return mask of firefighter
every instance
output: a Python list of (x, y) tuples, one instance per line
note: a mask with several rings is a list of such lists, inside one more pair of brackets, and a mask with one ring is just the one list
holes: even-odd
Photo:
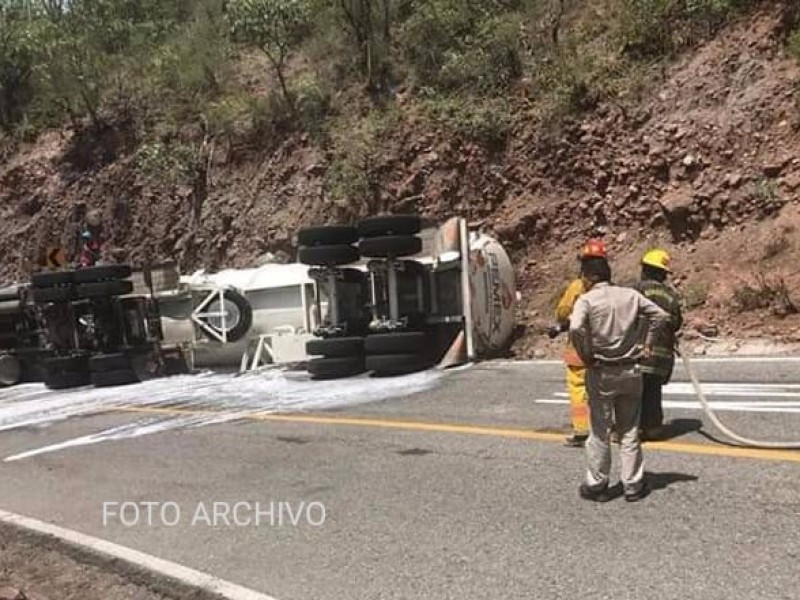
[[(587, 443), (588, 468), (585, 481), (579, 488), (580, 497), (602, 503), (615, 497), (609, 488), (611, 460), (610, 439), (612, 419), (621, 438), (620, 448), (621, 480), (626, 501), (635, 502), (648, 495), (649, 488), (644, 476), (644, 465), (638, 430), (643, 386), (640, 361), (648, 358), (659, 330), (668, 325), (669, 314), (634, 289), (611, 285), (611, 270), (605, 258), (590, 258), (582, 262), (582, 276), (586, 291), (576, 302), (570, 318), (569, 335), (576, 352), (587, 367), (586, 380), (590, 418), (590, 437)], [(641, 326), (644, 322), (647, 330), (642, 344)]]
[(641, 261), (641, 279), (635, 289), (670, 314), (670, 325), (663, 329), (653, 344), (651, 356), (642, 362), (643, 384), (642, 406), (640, 428), (640, 437), (644, 440), (654, 440), (663, 437), (662, 387), (670, 381), (674, 365), (676, 335), (683, 322), (680, 297), (674, 287), (666, 281), (671, 272), (669, 255), (664, 249), (651, 249), (644, 254)]
[[(565, 445), (571, 447), (583, 447), (589, 436), (589, 412), (585, 382), (586, 368), (572, 344), (568, 340), (564, 352), (564, 360), (566, 364), (567, 387), (570, 400), (570, 410), (572, 433), (565, 441)], [(558, 303), (556, 310), (556, 317), (558, 325), (551, 331), (551, 338), (559, 332), (568, 330), (570, 317), (577, 298), (585, 292), (583, 279), (579, 277), (571, 282)], [(607, 251), (605, 243), (599, 239), (589, 239), (584, 246), (578, 258), (582, 262), (588, 259), (597, 258), (607, 259)]]

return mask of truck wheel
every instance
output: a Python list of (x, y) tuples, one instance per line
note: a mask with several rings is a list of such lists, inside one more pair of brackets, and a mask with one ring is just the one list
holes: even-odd
[(338, 266), (353, 263), (359, 261), (359, 252), (354, 246), (348, 245), (322, 245), (320, 246), (305, 246), (300, 248), (299, 253), (299, 261), (303, 264), (314, 266)]
[(75, 288), (75, 295), (76, 299), (90, 299), (95, 298), (117, 296), (129, 294), (133, 291), (133, 285), (131, 281), (121, 280), (113, 280), (100, 282), (79, 284)]
[(110, 280), (120, 280), (128, 278), (132, 275), (132, 269), (130, 265), (120, 264), (114, 264), (87, 268), (76, 270), (73, 277), (74, 283), (79, 284), (95, 283)]
[(0, 315), (15, 315), (21, 312), (22, 308), (22, 302), (18, 299), (14, 300), (0, 300)]
[(57, 371), (53, 372), (45, 371), (44, 382), (48, 389), (59, 390), (86, 386), (91, 382), (89, 371)]
[(113, 370), (91, 373), (91, 383), (96, 387), (109, 387), (140, 383), (140, 380), (134, 371), (129, 368), (127, 369)]
[(355, 227), (345, 226), (320, 226), (301, 229), (298, 233), (298, 245), (303, 246), (338, 245), (347, 245), (357, 242), (359, 235), (358, 231)]
[(421, 231), (421, 220), (419, 216), (415, 215), (382, 215), (364, 219), (359, 224), (358, 228), (359, 234), (363, 237), (393, 236), (396, 235), (415, 235)]
[(73, 299), (73, 291), (72, 287), (44, 287), (40, 288), (34, 287), (32, 290), (32, 297), (34, 304), (59, 303), (68, 302)]
[(327, 379), (349, 377), (364, 372), (365, 368), (365, 364), (363, 356), (353, 356), (349, 357), (323, 358), (316, 358), (309, 361), (308, 366), (308, 370), (314, 379)]
[(20, 382), (22, 375), (22, 367), (20, 362), (15, 356), (7, 355), (0, 355), (0, 387), (5, 386), (13, 386)]
[(20, 301), (20, 289), (13, 287), (10, 288), (6, 288), (0, 289), (0, 303), (8, 301)]
[(31, 283), (34, 288), (47, 288), (62, 285), (69, 285), (73, 283), (74, 271), (57, 271), (55, 272), (45, 272), (33, 274), (31, 278)]
[(419, 354), (386, 354), (384, 355), (367, 355), (366, 360), (366, 367), (367, 371), (372, 371), (378, 375), (399, 375), (424, 370), (432, 366), (430, 361), (426, 356)]
[(316, 339), (308, 341), (306, 345), (306, 353), (313, 356), (322, 356), (328, 358), (335, 358), (363, 356), (364, 352), (364, 338), (360, 337), (344, 337), (342, 338), (332, 338)]
[(114, 354), (101, 354), (90, 357), (88, 361), (88, 369), (94, 373), (121, 370), (131, 370), (131, 360), (125, 353), (116, 353)]
[(362, 256), (370, 258), (381, 258), (411, 256), (419, 253), (422, 249), (422, 241), (417, 237), (409, 235), (402, 236), (387, 236), (362, 239), (360, 243), (360, 252)]
[(7, 334), (3, 333), (5, 334), (0, 334), (0, 349), (15, 349), (18, 345), (18, 337), (14, 334)]
[(88, 371), (88, 357), (84, 355), (73, 355), (51, 358), (43, 361), (43, 366), (46, 371), (53, 372), (59, 372)]
[[(220, 312), (223, 307), (227, 314), (226, 319), (226, 334), (228, 343), (238, 341), (244, 337), (250, 329), (252, 325), (253, 314), (252, 307), (246, 297), (232, 289), (224, 290), (223, 299), (223, 305), (221, 307), (218, 299), (211, 302), (204, 312)], [(207, 324), (222, 334), (222, 319), (217, 317), (206, 317)], [(211, 334), (203, 330), (208, 337), (218, 342)]]
[(397, 332), (395, 333), (375, 334), (367, 336), (365, 340), (365, 349), (368, 355), (406, 354), (419, 354), (424, 352), (428, 346), (428, 336), (422, 332)]

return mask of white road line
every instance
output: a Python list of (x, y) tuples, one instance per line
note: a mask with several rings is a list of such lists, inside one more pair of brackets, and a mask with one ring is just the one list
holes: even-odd
[(128, 563), (201, 590), (219, 595), (229, 600), (277, 600), (273, 597), (237, 585), (201, 572), (128, 548), (103, 540), (24, 516), (0, 510), (0, 521), (24, 528), (28, 530), (54, 537), (67, 543), (93, 552), (102, 554)]
[[(800, 402), (760, 402), (724, 401), (713, 401), (709, 403), (714, 410), (732, 412), (750, 412), (800, 414)], [(680, 408), (696, 410), (703, 410), (699, 402), (693, 401), (664, 400), (662, 405), (666, 408)], [(534, 403), (543, 404), (551, 404), (564, 405), (569, 404), (569, 399), (553, 398), (535, 399)]]
[[(800, 357), (796, 356), (766, 356), (762, 357), (756, 356), (722, 356), (718, 357), (689, 358), (692, 364), (719, 363), (800, 363)], [(541, 359), (522, 359), (520, 360), (495, 360), (482, 363), (483, 366), (494, 366), (498, 367), (513, 366), (564, 366), (563, 360)]]

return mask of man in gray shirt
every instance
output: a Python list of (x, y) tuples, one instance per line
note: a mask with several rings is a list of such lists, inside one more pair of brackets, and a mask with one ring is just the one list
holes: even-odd
[(587, 445), (589, 466), (585, 483), (580, 486), (580, 495), (585, 499), (603, 502), (613, 497), (609, 490), (609, 475), (611, 464), (609, 437), (613, 423), (620, 435), (621, 480), (626, 501), (637, 501), (649, 494), (649, 488), (644, 478), (644, 464), (638, 430), (641, 406), (642, 380), (639, 361), (649, 355), (652, 341), (659, 329), (669, 324), (669, 314), (635, 290), (611, 285), (611, 269), (605, 259), (597, 258), (583, 262), (582, 275), (587, 292), (578, 299), (571, 314), (569, 334), (576, 351), (588, 369), (586, 382), (589, 399), (591, 433)]

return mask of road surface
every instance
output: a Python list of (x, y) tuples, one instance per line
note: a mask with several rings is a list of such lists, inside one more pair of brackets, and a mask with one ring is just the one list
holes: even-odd
[[(656, 491), (637, 505), (618, 500), (600, 506), (581, 500), (576, 492), (584, 470), (584, 451), (561, 446), (569, 419), (560, 366), (554, 363), (497, 363), (394, 379), (363, 379), (341, 385), (280, 378), (263, 385), (253, 379), (207, 378), (201, 386), (186, 380), (138, 386), (102, 396), (88, 392), (55, 398), (32, 387), (3, 391), (0, 407), (0, 508), (60, 525), (200, 570), (283, 600), (595, 598), (797, 599), (800, 550), (800, 451), (755, 451), (726, 445), (708, 425), (679, 368), (665, 398), (674, 439), (646, 446), (646, 467)], [(710, 398), (726, 423), (751, 437), (800, 440), (800, 359), (714, 360), (696, 363)], [(155, 508), (148, 523), (144, 502)], [(129, 504), (140, 503), (138, 519)]]

